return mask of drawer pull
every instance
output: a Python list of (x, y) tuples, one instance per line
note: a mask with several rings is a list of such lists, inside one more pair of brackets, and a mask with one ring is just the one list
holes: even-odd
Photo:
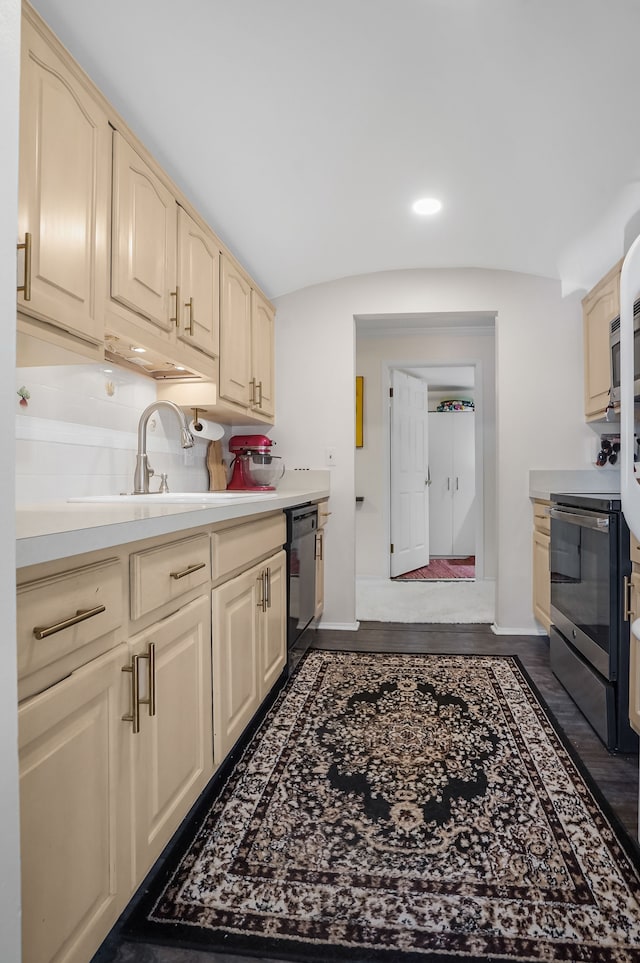
[(262, 381), (259, 381), (257, 387), (259, 398), (257, 402), (257, 406), (262, 409), (263, 405), (263, 385)]
[(140, 732), (140, 707), (139, 684), (139, 661), (142, 656), (138, 655), (132, 656), (131, 665), (122, 667), (122, 672), (127, 672), (131, 673), (131, 703), (132, 709), (131, 713), (122, 716), (122, 721), (128, 722), (132, 722), (132, 730), (135, 735)]
[(194, 320), (193, 297), (190, 297), (189, 301), (184, 304), (185, 308), (189, 309), (189, 324), (185, 327), (185, 331), (191, 336), (195, 335), (194, 334)]
[(100, 614), (106, 611), (105, 605), (99, 605), (92, 609), (78, 610), (74, 616), (48, 627), (34, 627), (33, 634), (36, 639), (40, 640), (48, 637), (56, 633)]
[(323, 561), (323, 537), (321, 531), (316, 533), (315, 547), (314, 560)]
[(256, 382), (255, 378), (251, 378), (249, 382), (250, 392), (250, 397), (249, 402), (250, 406), (254, 407), (256, 403), (255, 392), (256, 386)]
[(174, 292), (170, 292), (170, 297), (175, 297), (176, 301), (176, 310), (175, 317), (171, 317), (169, 320), (175, 323), (176, 329), (180, 324), (180, 289), (178, 284)]
[(171, 578), (178, 580), (190, 575), (206, 567), (206, 562), (202, 562), (190, 566), (186, 569), (179, 572), (174, 572), (170, 573)]
[(23, 294), (24, 301), (27, 302), (31, 300), (31, 271), (32, 249), (32, 235), (28, 231), (25, 235), (25, 242), (17, 244), (17, 250), (24, 250), (24, 271), (23, 284), (17, 287), (17, 291)]
[(139, 704), (149, 705), (148, 712), (149, 716), (156, 716), (156, 666), (155, 643), (148, 643), (148, 654), (138, 656), (138, 658), (148, 659), (148, 698), (138, 698)]
[(266, 608), (271, 608), (271, 571), (268, 566), (265, 570), (265, 587), (266, 593), (265, 598)]
[(624, 606), (623, 621), (630, 621), (635, 614), (631, 606), (631, 602), (632, 584), (630, 579), (625, 576), (623, 582), (624, 586), (623, 591)]

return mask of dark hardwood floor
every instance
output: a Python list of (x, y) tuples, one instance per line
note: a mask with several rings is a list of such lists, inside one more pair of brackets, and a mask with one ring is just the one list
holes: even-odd
[[(548, 639), (538, 636), (495, 636), (488, 625), (461, 624), (457, 625), (362, 622), (357, 632), (318, 631), (308, 633), (292, 655), (297, 661), (308, 647), (335, 650), (417, 653), (467, 653), (517, 655), (561, 728), (631, 839), (637, 840), (638, 780), (638, 756), (609, 753), (549, 669)], [(129, 942), (122, 939), (117, 925), (94, 958), (93, 963), (255, 963), (257, 959), (222, 953), (210, 953)]]

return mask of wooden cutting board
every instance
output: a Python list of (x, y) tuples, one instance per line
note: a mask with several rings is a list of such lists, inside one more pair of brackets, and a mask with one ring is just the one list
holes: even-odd
[(222, 459), (222, 445), (220, 441), (210, 441), (207, 450), (207, 454), (206, 461), (209, 474), (209, 491), (221, 491), (226, 490), (227, 484), (226, 466)]

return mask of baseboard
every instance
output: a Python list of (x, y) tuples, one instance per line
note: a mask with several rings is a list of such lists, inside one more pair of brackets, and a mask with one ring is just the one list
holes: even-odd
[(536, 627), (532, 628), (514, 627), (509, 628), (501, 627), (493, 623), (491, 626), (491, 631), (497, 635), (511, 635), (534, 636), (547, 636), (544, 630)]
[(315, 627), (319, 630), (346, 631), (357, 631), (359, 627), (360, 623), (361, 622), (357, 621), (350, 623), (331, 623), (323, 621)]

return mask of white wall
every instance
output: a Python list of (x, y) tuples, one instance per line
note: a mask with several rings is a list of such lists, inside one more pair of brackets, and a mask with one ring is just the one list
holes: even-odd
[(20, 959), (20, 888), (17, 736), (17, 692), (15, 610), (14, 434), (15, 399), (13, 373), (15, 362), (15, 319), (18, 129), (20, 0), (0, 0), (0, 175), (0, 315), (3, 320), (2, 348), (0, 356), (0, 448), (2, 455), (0, 462), (0, 531), (2, 535), (2, 549), (0, 553), (0, 610), (2, 614), (2, 637), (0, 647), (0, 763), (2, 770), (0, 789), (0, 954), (5, 963), (17, 963)]
[[(421, 362), (452, 364), (458, 362), (466, 364), (478, 363), (481, 382), (482, 407), (477, 412), (476, 430), (483, 443), (483, 479), (484, 577), (494, 578), (496, 570), (496, 529), (495, 361), (495, 333), (463, 334), (421, 333), (399, 336), (375, 336), (358, 331), (356, 353), (356, 374), (364, 376), (364, 447), (355, 451), (356, 479), (356, 493), (365, 499), (356, 509), (356, 575), (368, 577), (387, 577), (389, 573), (389, 501), (388, 366), (410, 362), (414, 367)], [(470, 396), (473, 392), (449, 392), (441, 397)]]
[(388, 272), (345, 279), (301, 290), (277, 299), (277, 439), (288, 466), (324, 467), (324, 447), (336, 447), (336, 463), (331, 476), (333, 513), (327, 539), (326, 622), (353, 625), (355, 616), (354, 329), (354, 316), (456, 311), (474, 313), (496, 312), (497, 394), (497, 579), (496, 624), (499, 630), (537, 631), (531, 609), (531, 507), (528, 495), (528, 471), (533, 468), (589, 468), (593, 435), (583, 418), (582, 330), (580, 297), (562, 299), (558, 281), (507, 272), (450, 269)]

